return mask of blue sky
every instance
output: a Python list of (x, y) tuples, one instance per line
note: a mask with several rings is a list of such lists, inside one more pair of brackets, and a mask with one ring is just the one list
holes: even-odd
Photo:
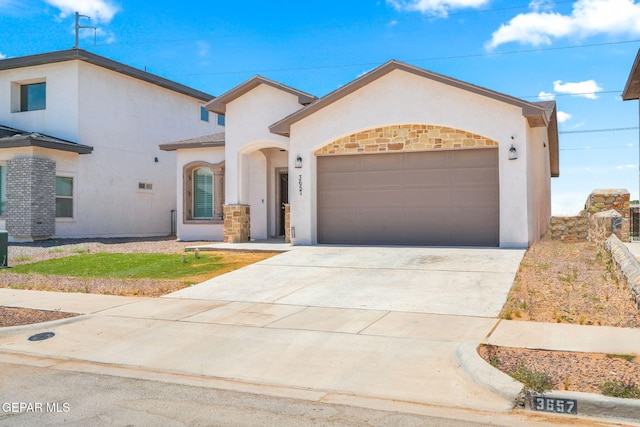
[(93, 30), (82, 30), (79, 47), (218, 96), (257, 73), (320, 97), (392, 58), (530, 101), (556, 99), (560, 121), (560, 177), (552, 180), (553, 215), (575, 214), (582, 208), (589, 193), (596, 188), (628, 188), (633, 199), (638, 199), (638, 101), (622, 102), (620, 96), (640, 44), (640, 2), (629, 0), (530, 1), (468, 0), (416, 0), (230, 1), (213, 0), (181, 2), (158, 0), (154, 2), (127, 0), (0, 0), (0, 59), (71, 48), (74, 42), (74, 11), (93, 17), (80, 23), (97, 27), (95, 42)]

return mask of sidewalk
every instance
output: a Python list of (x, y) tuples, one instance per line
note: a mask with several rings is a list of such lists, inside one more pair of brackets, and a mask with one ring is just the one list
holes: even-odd
[[(0, 289), (0, 305), (81, 313), (86, 316), (43, 324), (0, 329), (0, 361), (48, 366), (55, 368), (195, 384), (231, 390), (359, 406), (393, 407), (397, 402), (503, 413), (510, 413), (521, 386), (480, 359), (474, 349), (482, 342), (503, 346), (570, 351), (640, 354), (640, 329), (633, 329), (512, 321), (478, 317), (298, 306), (294, 305), (166, 298), (144, 298)], [(57, 333), (52, 339), (36, 342), (27, 341), (28, 336), (45, 331)], [(607, 398), (596, 396), (595, 406), (615, 407)], [(580, 396), (583, 410), (590, 397)], [(631, 414), (638, 414), (640, 406), (631, 408)]]

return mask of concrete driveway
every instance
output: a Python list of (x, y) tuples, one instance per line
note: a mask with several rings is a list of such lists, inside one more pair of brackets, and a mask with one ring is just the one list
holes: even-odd
[[(10, 332), (0, 337), (0, 361), (8, 356), (13, 364), (18, 354), (21, 361), (52, 367), (185, 383), (256, 393), (383, 409), (396, 409), (401, 401), (405, 411), (413, 411), (417, 405), (509, 412), (521, 386), (479, 359), (474, 349), (496, 325), (496, 319), (525, 251), (516, 250), (449, 248), (339, 247), (300, 247), (250, 266), (160, 298), (148, 299), (6, 290), (0, 293), (0, 303), (24, 299), (24, 305), (81, 312), (83, 301), (100, 308), (73, 322), (45, 327), (57, 335), (51, 339), (34, 343), (26, 339), (40, 329)], [(486, 378), (499, 377), (499, 385), (492, 390), (477, 382), (475, 373), (484, 372)]]
[(524, 250), (469, 248), (370, 247), (315, 246), (311, 247), (300, 247), (272, 258), (171, 294), (168, 298), (181, 298), (280, 304), (301, 306), (343, 308), (488, 317), (497, 317), (504, 303), (523, 255)]

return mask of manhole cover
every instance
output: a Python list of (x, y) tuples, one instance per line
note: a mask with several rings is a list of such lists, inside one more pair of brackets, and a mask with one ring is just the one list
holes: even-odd
[(55, 333), (51, 332), (42, 332), (44, 333), (39, 333), (29, 337), (28, 340), (31, 341), (40, 341), (45, 340), (51, 338), (55, 336)]

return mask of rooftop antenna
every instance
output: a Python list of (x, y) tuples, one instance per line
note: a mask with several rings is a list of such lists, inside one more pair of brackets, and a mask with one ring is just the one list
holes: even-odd
[(74, 49), (78, 49), (79, 43), (79, 30), (89, 28), (94, 29), (94, 46), (96, 42), (96, 34), (97, 30), (96, 27), (90, 26), (82, 26), (79, 22), (80, 18), (85, 18), (89, 20), (91, 20), (92, 19), (88, 16), (79, 14), (78, 12), (75, 12), (75, 42)]

